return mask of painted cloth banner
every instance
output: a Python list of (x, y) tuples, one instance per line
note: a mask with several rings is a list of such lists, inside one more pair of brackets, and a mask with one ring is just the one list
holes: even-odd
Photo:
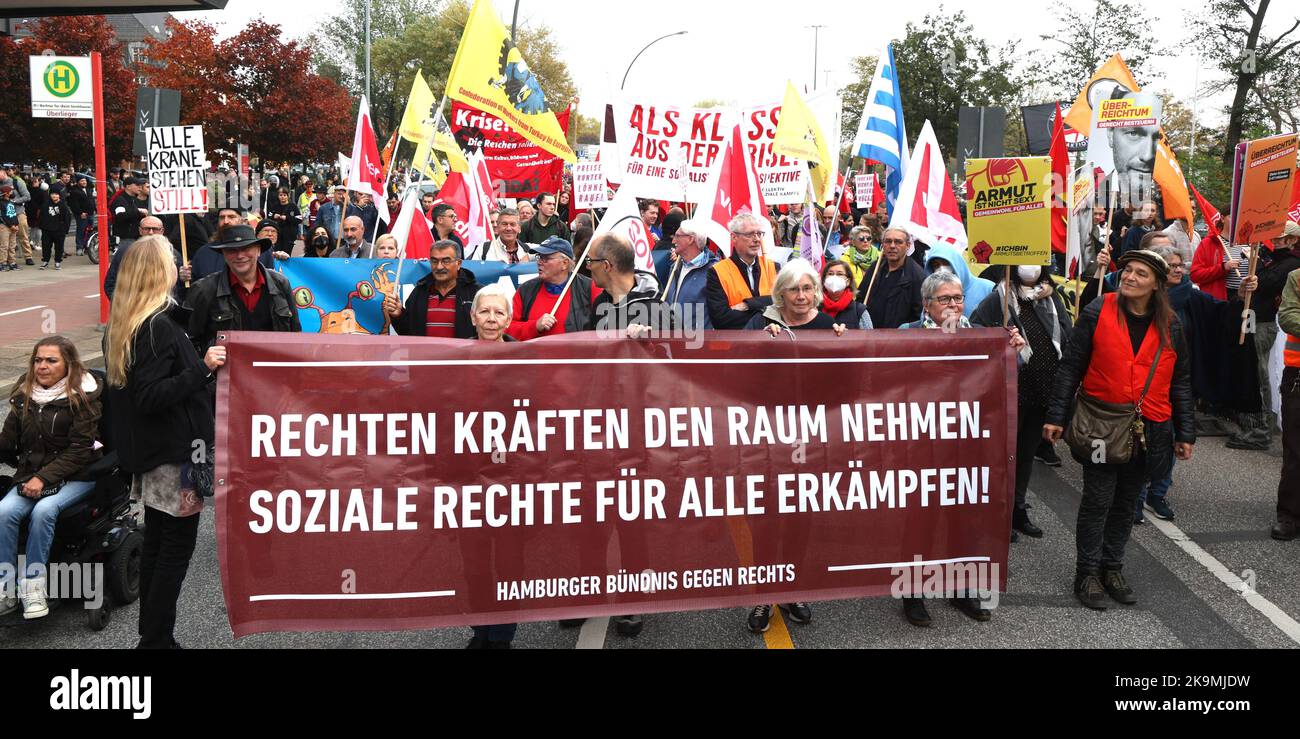
[[(782, 107), (780, 103), (741, 110), (718, 108), (687, 108), (626, 101), (612, 104), (618, 149), (619, 171), (608, 180), (631, 187), (637, 197), (696, 203), (708, 202), (712, 194), (707, 185), (708, 176), (736, 125), (740, 125), (746, 147), (758, 173), (764, 200), (769, 205), (803, 203), (808, 185), (808, 171), (804, 162), (775, 153), (773, 145)], [(830, 91), (809, 97), (806, 102), (830, 141), (839, 142), (838, 110), (839, 98)]]
[[(543, 192), (557, 193), (563, 185), (564, 160), (518, 133), (501, 119), (460, 102), (453, 102), (450, 123), (451, 135), (466, 154), (481, 150), (488, 166), (488, 170), (497, 189), (496, 196), (500, 198), (533, 198)], [(555, 115), (561, 128), (567, 136), (571, 111), (566, 109)]]
[(1025, 158), (968, 159), (966, 163), (968, 240), (971, 244), (970, 255), (976, 264), (1012, 265), (1048, 265), (1051, 259), (1051, 212), (1050, 207), (1052, 166), (1050, 156)]
[[(235, 636), (271, 631), (407, 630), (889, 595), (904, 582), (915, 583), (935, 560), (984, 569), (988, 590), (1004, 590), (1015, 450), (1016, 368), (1003, 331), (973, 328), (959, 332), (803, 332), (797, 342), (776, 342), (760, 332), (704, 332), (701, 340), (613, 341), (589, 332), (520, 343), (233, 332), (218, 388), (216, 490), (218, 548), (228, 615)], [(784, 391), (780, 405), (768, 405), (774, 386)]]
[[(379, 335), (389, 333), (390, 326), (382, 310), (383, 295), (396, 293), (398, 283), (398, 260), (362, 260), (296, 258), (277, 262), (277, 270), (289, 279), (293, 298), (304, 333)], [(507, 279), (507, 286), (517, 287), (519, 283), (537, 275), (536, 264), (507, 265), (500, 262), (464, 261), (460, 269), (471, 271), (482, 286)], [(402, 265), (400, 279), (403, 302), (414, 284), (431, 273), (429, 262), (424, 260), (408, 260)]]

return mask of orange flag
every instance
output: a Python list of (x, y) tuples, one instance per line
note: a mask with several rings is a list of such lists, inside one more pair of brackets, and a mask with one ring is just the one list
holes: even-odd
[[(1109, 95), (1117, 84), (1133, 92), (1140, 92), (1141, 88), (1119, 54), (1114, 54), (1091, 78), (1080, 93), (1065, 120), (1070, 127), (1082, 134), (1089, 136), (1094, 102)], [(1194, 216), (1187, 184), (1176, 157), (1166, 141), (1161, 139), (1153, 175), (1154, 182), (1161, 188), (1166, 218), (1177, 218), (1185, 221), (1188, 234), (1193, 235)]]

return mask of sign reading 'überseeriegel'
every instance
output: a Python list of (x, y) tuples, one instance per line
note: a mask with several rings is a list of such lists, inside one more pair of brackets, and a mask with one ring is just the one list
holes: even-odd
[(206, 180), (207, 165), (203, 140), (202, 126), (186, 126), (156, 127), (147, 129), (148, 167), (150, 183), (150, 211), (154, 214), (203, 213), (208, 210)]

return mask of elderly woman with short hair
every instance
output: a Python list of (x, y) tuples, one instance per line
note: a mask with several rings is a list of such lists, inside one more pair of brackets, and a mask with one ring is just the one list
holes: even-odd
[(775, 279), (772, 291), (772, 304), (761, 313), (753, 317), (745, 327), (746, 330), (766, 330), (775, 337), (785, 330), (825, 329), (833, 330), (839, 335), (843, 334), (846, 328), (821, 310), (823, 294), (820, 276), (808, 260), (797, 258), (789, 261), (780, 271)]

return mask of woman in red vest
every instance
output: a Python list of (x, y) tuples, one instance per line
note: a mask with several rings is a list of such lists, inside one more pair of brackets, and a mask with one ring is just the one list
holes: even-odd
[(1138, 601), (1121, 572), (1125, 548), (1133, 527), (1136, 499), (1144, 479), (1162, 479), (1172, 466), (1174, 455), (1180, 460), (1190, 460), (1195, 434), (1189, 355), (1182, 329), (1165, 290), (1169, 266), (1158, 254), (1147, 250), (1133, 250), (1120, 257), (1120, 291), (1096, 299), (1082, 311), (1060, 363), (1044, 426), (1044, 437), (1053, 443), (1062, 437), (1077, 392), (1108, 403), (1135, 405), (1141, 414), (1144, 443), (1137, 446), (1127, 464), (1106, 463), (1103, 444), (1098, 453), (1087, 458), (1075, 457), (1083, 466), (1083, 488), (1076, 530), (1077, 569), (1074, 591), (1085, 607), (1105, 611), (1107, 594), (1116, 601), (1129, 606)]

